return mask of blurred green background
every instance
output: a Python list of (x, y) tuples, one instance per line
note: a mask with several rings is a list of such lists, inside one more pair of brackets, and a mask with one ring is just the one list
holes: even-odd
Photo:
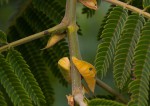
[[(93, 64), (95, 58), (97, 46), (99, 42), (97, 40), (97, 35), (103, 18), (107, 11), (109, 7), (109, 4), (105, 2), (101, 2), (101, 5), (100, 3), (97, 11), (96, 11), (94, 16), (92, 18), (88, 18), (87, 20), (87, 16), (82, 14), (82, 10), (83, 6), (79, 3), (78, 2), (77, 9), (77, 20), (79, 24), (81, 26), (82, 34), (84, 35), (80, 36), (79, 37), (79, 42), (82, 59), (89, 62)], [(0, 5), (0, 29), (4, 31), (6, 31), (8, 26), (9, 26), (11, 16), (12, 16), (17, 9), (18, 1), (20, 0), (12, 0), (7, 4)], [(51, 75), (52, 84), (55, 94), (55, 101), (54, 106), (67, 106), (67, 101), (65, 95), (67, 95), (71, 93), (71, 87), (65, 88), (67, 87), (64, 87), (60, 84), (59, 84), (57, 79), (52, 76)], [(112, 76), (111, 71), (104, 80), (106, 83), (114, 87), (114, 85), (112, 85)], [(101, 89), (100, 90), (97, 86), (96, 91), (96, 93), (99, 94), (106, 94), (106, 92)]]

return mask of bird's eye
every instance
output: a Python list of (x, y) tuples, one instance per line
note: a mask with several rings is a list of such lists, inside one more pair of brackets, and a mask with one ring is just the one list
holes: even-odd
[(89, 68), (89, 69), (91, 72), (93, 68)]

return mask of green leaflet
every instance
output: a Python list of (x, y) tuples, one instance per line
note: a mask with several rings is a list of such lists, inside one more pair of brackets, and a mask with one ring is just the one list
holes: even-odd
[(150, 21), (148, 21), (145, 25), (142, 30), (142, 33), (135, 50), (134, 59), (135, 64), (134, 71), (133, 70), (136, 79), (132, 81), (129, 85), (129, 92), (133, 94), (131, 96), (131, 100), (128, 104), (128, 106), (148, 106), (148, 101), (147, 103), (148, 97), (149, 88), (150, 72), (150, 46), (149, 48), (150, 42), (150, 35), (149, 37), (150, 31), (149, 32), (150, 26)]
[(108, 16), (113, 9), (113, 7), (115, 6), (111, 5), (108, 11), (104, 17), (104, 18), (100, 27), (99, 30), (97, 37), (98, 42), (101, 38), (102, 33), (104, 29), (104, 27), (107, 23), (106, 24), (107, 18)]
[(143, 2), (143, 8), (149, 7), (150, 5), (150, 0), (142, 0)]
[(46, 105), (45, 97), (44, 97), (42, 92), (37, 82), (36, 81), (36, 80), (29, 69), (29, 66), (28, 66), (23, 58), (19, 52), (15, 50), (11, 49), (12, 50), (9, 50), (7, 57), (7, 59), (11, 65), (13, 67), (14, 71), (17, 75), (21, 81), (21, 82), (31, 98), (37, 106)]
[(125, 105), (111, 100), (101, 99), (93, 99), (89, 101), (88, 106), (125, 106)]
[(95, 13), (95, 10), (90, 9), (90, 8), (85, 7), (83, 8), (82, 9), (82, 14), (86, 14), (87, 18), (91, 18)]
[(5, 98), (4, 99), (3, 94), (0, 90), (0, 106), (7, 106), (7, 104)]
[(7, 43), (7, 36), (4, 32), (0, 30), (0, 46), (1, 46)]
[(106, 74), (107, 70), (112, 62), (114, 56), (114, 52), (116, 47), (116, 45), (120, 37), (121, 32), (127, 17), (127, 10), (124, 9), (120, 7), (114, 7), (112, 11), (110, 13), (107, 18), (106, 25), (105, 24), (104, 29), (101, 36), (102, 37), (102, 41), (98, 46), (95, 62), (95, 66), (98, 73), (99, 74), (97, 75), (102, 77)]
[(1, 83), (4, 87), (6, 90), (6, 91), (14, 104), (14, 105), (25, 106), (32, 106), (32, 103), (24, 88), (22, 87), (21, 83), (18, 78), (13, 72), (12, 70), (13, 70), (8, 62), (7, 62), (2, 54), (0, 54), (0, 77)]
[(131, 75), (132, 62), (133, 60), (134, 50), (141, 33), (141, 30), (145, 21), (143, 17), (137, 14), (133, 14), (128, 17), (128, 18), (123, 29), (122, 33), (117, 45), (115, 53), (113, 72), (114, 78), (117, 85), (117, 87), (122, 89), (127, 81), (132, 79), (130, 77)]

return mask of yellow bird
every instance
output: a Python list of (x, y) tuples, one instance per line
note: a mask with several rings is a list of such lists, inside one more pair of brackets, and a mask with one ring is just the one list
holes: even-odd
[[(73, 63), (78, 70), (81, 75), (82, 75), (91, 91), (94, 93), (95, 86), (96, 80), (95, 78), (96, 74), (96, 70), (94, 66), (87, 62), (80, 60), (75, 57), (72, 57), (72, 59)], [(71, 83), (70, 66), (70, 62), (68, 58), (69, 57), (64, 57), (58, 61), (58, 65), (61, 70), (61, 72), (66, 81), (69, 81), (67, 82)], [(86, 88), (84, 87), (85, 92), (88, 92)]]
[(95, 0), (79, 0), (82, 4), (89, 8), (96, 10), (98, 9), (97, 5), (97, 1)]

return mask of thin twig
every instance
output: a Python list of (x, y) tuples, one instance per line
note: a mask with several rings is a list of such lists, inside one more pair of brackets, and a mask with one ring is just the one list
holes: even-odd
[(67, 27), (68, 26), (64, 23), (60, 23), (62, 24), (59, 24), (53, 27), (43, 31), (29, 36), (21, 39), (8, 44), (4, 46), (0, 47), (0, 52), (6, 51), (11, 47), (15, 47), (29, 42), (37, 39), (43, 37), (47, 35), (50, 35), (50, 33), (55, 32), (60, 32), (66, 29)]
[(150, 14), (140, 9), (135, 7), (123, 2), (116, 0), (103, 0), (112, 4), (113, 4), (126, 8), (131, 11), (134, 12), (141, 14), (145, 17), (150, 19)]
[(96, 77), (96, 81), (97, 85), (104, 89), (110, 93), (114, 95), (122, 102), (126, 104), (127, 102), (127, 100), (119, 93), (113, 89), (108, 85), (102, 81), (97, 78)]

